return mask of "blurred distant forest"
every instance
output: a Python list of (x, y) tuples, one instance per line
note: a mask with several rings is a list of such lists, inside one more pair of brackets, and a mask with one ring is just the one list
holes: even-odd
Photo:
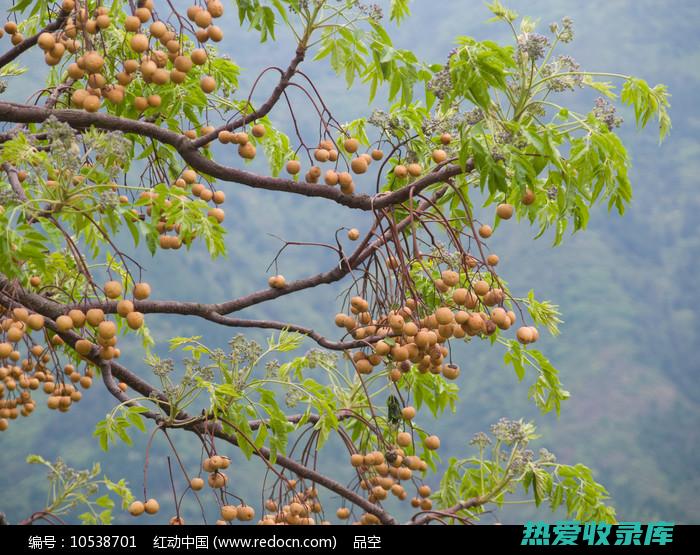
[[(673, 127), (670, 138), (659, 148), (655, 133), (636, 134), (633, 114), (625, 112), (621, 133), (633, 160), (634, 200), (624, 218), (597, 210), (586, 233), (567, 238), (561, 247), (551, 249), (551, 237), (532, 242), (533, 229), (511, 222), (490, 241), (513, 290), (525, 294), (533, 286), (538, 296), (559, 304), (565, 321), (559, 339), (543, 341), (542, 349), (559, 369), (572, 398), (563, 405), (561, 417), (538, 415), (512, 370), (504, 367), (499, 350), (483, 344), (466, 345), (460, 351), (462, 407), (431, 427), (442, 439), (445, 454), (462, 450), (474, 432), (485, 430), (500, 417), (535, 419), (543, 436), (538, 445), (553, 448), (563, 462), (580, 461), (596, 470), (596, 478), (608, 487), (621, 520), (669, 520), (684, 523), (700, 523), (700, 356), (700, 322), (696, 306), (700, 296), (700, 112), (696, 95), (700, 87), (700, 4), (694, 1), (604, 0), (509, 0), (507, 6), (539, 20), (542, 27), (567, 15), (574, 19), (577, 39), (567, 47), (583, 67), (638, 75), (652, 83), (666, 83), (671, 93)], [(265, 286), (266, 269), (280, 245), (271, 234), (308, 242), (329, 236), (341, 225), (363, 228), (362, 214), (350, 215), (326, 201), (272, 193), (226, 184), (229, 258), (211, 263), (201, 246), (175, 258), (171, 251), (161, 251), (153, 259), (145, 250), (139, 254), (157, 298), (219, 301)], [(47, 418), (32, 418), (0, 436), (0, 507), (14, 523), (43, 505), (47, 483), (42, 469), (24, 464), (26, 455), (34, 452), (51, 459), (61, 455), (72, 467), (87, 467), (98, 459), (111, 479), (126, 478), (136, 492), (142, 487), (144, 435), (138, 436), (133, 447), (118, 446), (104, 454), (90, 434), (114, 402), (106, 392), (95, 386), (76, 409), (60, 418), (50, 418), (45, 407), (37, 407)], [(413, 48), (423, 59), (443, 62), (457, 34), (510, 41), (503, 26), (485, 23), (490, 14), (480, 2), (414, 0), (412, 17), (395, 32), (397, 46)], [(332, 336), (338, 288), (324, 286), (249, 310), (250, 317), (279, 317), (282, 311), (296, 314), (295, 320)], [(260, 44), (242, 30), (222, 46), (244, 69), (241, 86), (245, 92), (259, 70), (271, 64), (285, 66), (293, 52), (289, 37), (274, 45)], [(323, 62), (305, 66), (340, 121), (370, 114), (367, 98), (358, 92), (347, 93), (344, 79), (336, 77)], [(161, 317), (148, 320), (164, 357), (170, 335), (204, 335), (209, 346), (223, 346), (236, 330), (218, 329), (195, 319)], [(325, 252), (308, 248), (286, 252), (279, 269), (290, 280), (326, 268), (333, 262)], [(11, 80), (3, 98), (21, 100), (43, 80), (45, 68), (31, 53), (19, 60), (30, 68), (26, 75)], [(252, 500), (258, 494), (263, 472), (234, 452), (233, 483)], [(528, 517), (555, 519), (545, 509), (519, 505), (514, 510), (484, 517), (484, 522), (516, 522)], [(150, 490), (165, 506), (170, 484), (157, 472), (148, 477)], [(128, 366), (147, 374), (140, 346), (122, 350)], [(596, 96), (583, 92), (574, 101), (583, 112), (589, 110)], [(199, 456), (182, 436), (178, 444), (194, 463)], [(165, 457), (167, 446), (156, 442), (151, 458)], [(228, 10), (224, 26), (238, 27), (235, 10)], [(285, 129), (286, 113), (272, 112), (273, 121)], [(131, 522), (127, 513), (116, 522)]]

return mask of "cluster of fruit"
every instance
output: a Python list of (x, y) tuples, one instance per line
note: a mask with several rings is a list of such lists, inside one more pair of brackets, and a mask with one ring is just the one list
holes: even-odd
[[(106, 50), (100, 53), (94, 45), (106, 43), (97, 39), (97, 35), (114, 25), (107, 7), (101, 5), (92, 11), (73, 0), (64, 0), (61, 7), (67, 22), (58, 31), (40, 33), (37, 44), (44, 52), (45, 62), (51, 66), (59, 65), (67, 54), (75, 58), (67, 67), (67, 73), (77, 84), (71, 95), (72, 104), (89, 112), (98, 112), (104, 98), (115, 104), (124, 103), (127, 88), (138, 75), (145, 84), (151, 85), (154, 92), (146, 96), (133, 96), (131, 101), (138, 112), (160, 107), (161, 99), (156, 87), (170, 83), (183, 84), (194, 66), (205, 66), (209, 56), (204, 48), (195, 48), (188, 52), (183, 51), (183, 37), (170, 25), (160, 20), (154, 20), (153, 0), (144, 0), (124, 21), (124, 29), (130, 34), (127, 43), (129, 51), (123, 62), (123, 69), (111, 77), (111, 71), (104, 71), (113, 64), (105, 62)], [(187, 9), (187, 16), (197, 27), (194, 33), (199, 44), (211, 40), (217, 42), (223, 39), (223, 30), (211, 22), (224, 14), (221, 0), (208, 0), (205, 7), (194, 4)], [(213, 93), (218, 86), (212, 75), (201, 75), (200, 86), (205, 93)], [(3, 28), (12, 36), (13, 45), (23, 41), (15, 22), (8, 21)], [(152, 20), (147, 30), (142, 28)]]
[[(40, 388), (48, 395), (47, 404), (50, 409), (67, 412), (74, 403), (82, 400), (82, 391), (92, 387), (93, 371), (87, 366), (82, 374), (71, 363), (60, 367), (57, 362), (55, 347), (64, 344), (61, 336), (49, 334), (45, 327), (45, 318), (39, 314), (31, 313), (25, 308), (18, 307), (11, 310), (3, 309), (0, 318), (0, 333), (4, 336), (0, 341), (0, 432), (9, 428), (9, 421), (16, 419), (20, 416), (28, 417), (33, 413), (36, 403), (32, 393)], [(27, 349), (26, 358), (22, 359), (21, 349), (23, 343)], [(46, 345), (36, 339), (36, 334), (41, 334)], [(38, 284), (38, 279), (35, 275), (31, 282)]]

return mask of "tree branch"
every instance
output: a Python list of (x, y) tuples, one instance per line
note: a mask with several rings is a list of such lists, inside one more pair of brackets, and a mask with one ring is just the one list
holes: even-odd
[(236, 183), (254, 188), (297, 194), (309, 197), (326, 198), (346, 207), (366, 211), (373, 211), (402, 203), (434, 184), (445, 181), (462, 173), (469, 173), (474, 167), (470, 162), (465, 170), (457, 165), (449, 164), (429, 173), (396, 191), (371, 195), (362, 194), (346, 195), (336, 188), (321, 184), (297, 182), (293, 180), (259, 175), (248, 171), (220, 164), (201, 154), (192, 141), (183, 135), (152, 123), (113, 116), (105, 113), (90, 113), (83, 110), (62, 109), (56, 110), (7, 102), (0, 102), (0, 121), (23, 123), (41, 123), (53, 115), (57, 119), (75, 128), (86, 128), (92, 126), (105, 130), (136, 134), (148, 137), (173, 147), (192, 168), (199, 172), (224, 181)]
[(297, 68), (305, 58), (306, 47), (303, 45), (299, 45), (296, 50), (296, 54), (283, 74), (267, 100), (258, 109), (247, 115), (240, 117), (233, 121), (217, 128), (213, 131), (196, 139), (192, 143), (193, 148), (199, 148), (209, 143), (217, 138), (219, 133), (224, 130), (232, 130), (243, 126), (267, 115), (276, 104), (296, 72)]

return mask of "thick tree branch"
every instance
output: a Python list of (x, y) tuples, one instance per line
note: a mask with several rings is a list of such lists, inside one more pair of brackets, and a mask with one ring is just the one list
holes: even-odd
[(464, 170), (457, 165), (450, 164), (442, 167), (393, 192), (376, 194), (371, 196), (366, 194), (346, 195), (336, 188), (321, 184), (297, 182), (293, 180), (259, 175), (248, 171), (220, 164), (201, 154), (192, 141), (183, 135), (148, 122), (118, 117), (103, 113), (90, 113), (83, 110), (55, 110), (7, 102), (0, 102), (0, 121), (23, 123), (41, 123), (53, 115), (57, 119), (77, 129), (93, 126), (105, 130), (136, 134), (148, 137), (175, 148), (183, 159), (196, 171), (224, 181), (236, 183), (254, 188), (298, 194), (303, 196), (326, 198), (346, 207), (367, 211), (377, 210), (399, 204), (418, 194), (430, 186), (461, 174), (470, 172), (473, 168), (471, 164)]

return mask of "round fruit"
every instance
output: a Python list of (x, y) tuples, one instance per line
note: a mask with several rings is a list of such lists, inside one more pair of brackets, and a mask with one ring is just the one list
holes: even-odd
[(534, 192), (530, 189), (526, 189), (525, 193), (522, 194), (521, 200), (524, 205), (530, 205), (534, 203), (536, 199)]
[(440, 149), (437, 149), (432, 152), (432, 158), (435, 163), (439, 164), (446, 161), (447, 159), (447, 154), (444, 150)]
[(439, 324), (446, 325), (452, 323), (454, 319), (454, 315), (452, 311), (449, 307), (440, 307), (435, 313), (436, 318)]
[(226, 521), (234, 521), (237, 517), (237, 510), (236, 506), (232, 505), (225, 505), (221, 507), (220, 512), (222, 519)]
[(223, 39), (224, 35), (222, 29), (215, 25), (210, 25), (206, 30), (208, 36), (211, 40), (215, 42), (219, 42)]
[(289, 174), (294, 175), (295, 175), (299, 173), (301, 169), (301, 165), (299, 161), (295, 160), (289, 160), (286, 164), (286, 170)]
[(51, 33), (43, 32), (38, 37), (37, 43), (42, 50), (46, 51), (52, 49), (56, 43), (55, 37)]
[(133, 516), (139, 516), (145, 512), (145, 506), (143, 502), (139, 501), (134, 501), (129, 505), (128, 509), (129, 513)]
[(344, 147), (346, 151), (350, 153), (356, 153), (359, 147), (359, 142), (357, 139), (353, 138), (349, 138), (344, 141)]
[(440, 142), (444, 145), (445, 145), (449, 144), (452, 140), (452, 138), (450, 134), (448, 133), (443, 133), (440, 138)]
[(359, 467), (363, 465), (364, 463), (364, 459), (363, 455), (358, 453), (355, 453), (351, 455), (350, 463), (351, 462), (352, 467)]
[(407, 168), (408, 172), (411, 176), (416, 177), (420, 176), (422, 172), (422, 169), (420, 165), (416, 163), (412, 163), (407, 166)]
[(219, 208), (211, 208), (213, 209), (209, 209), (207, 213), (208, 217), (212, 217), (213, 218), (220, 224), (223, 222), (225, 217), (225, 213), (223, 209)]
[(405, 165), (396, 165), (394, 169), (394, 175), (398, 178), (404, 178), (408, 175), (408, 171)]
[(489, 284), (483, 280), (479, 280), (473, 283), (474, 291), (478, 294), (476, 295), (482, 296), (488, 293), (490, 289)]
[(409, 446), (412, 442), (411, 434), (407, 432), (400, 432), (397, 436), (397, 444), (401, 447), (405, 447)]
[(440, 441), (439, 437), (435, 435), (431, 435), (431, 436), (426, 437), (424, 441), (425, 447), (430, 450), (435, 450), (439, 449), (440, 445)]
[(157, 38), (161, 38), (167, 31), (167, 26), (161, 21), (157, 21), (150, 25), (150, 34)]
[(83, 102), (83, 108), (87, 111), (93, 113), (98, 111), (100, 107), (101, 102), (99, 97), (95, 95), (88, 95)]
[[(151, 293), (151, 289), (150, 285), (146, 282), (141, 282), (136, 284), (135, 285), (133, 291), (134, 298), (138, 300), (144, 300), (148, 298)], [(187, 181), (185, 177), (183, 172), (183, 177)]]
[(243, 505), (237, 507), (237, 515), (240, 521), (250, 521), (254, 518), (255, 514), (255, 510), (251, 506)]
[(519, 342), (525, 344), (530, 343), (534, 341), (534, 335), (531, 327), (526, 326), (522, 326), (517, 329), (516, 336)]
[(110, 299), (114, 299), (118, 297), (122, 294), (122, 285), (117, 281), (112, 280), (105, 283), (104, 288), (105, 295)]
[(169, 525), (184, 525), (185, 523), (184, 518), (175, 516), (173, 516), (169, 521)]
[(480, 236), (483, 238), (488, 238), (492, 235), (493, 231), (490, 225), (485, 224), (480, 227), (478, 231)]
[(499, 262), (500, 261), (499, 257), (495, 254), (491, 254), (487, 256), (487, 261), (488, 265), (492, 266), (496, 266)]
[(355, 241), (359, 238), (360, 234), (359, 230), (355, 228), (353, 228), (349, 230), (347, 235), (349, 240), (354, 241)]
[(266, 131), (265, 125), (261, 124), (257, 124), (252, 127), (251, 131), (254, 137), (260, 138), (264, 136)]
[(351, 168), (354, 173), (358, 174), (362, 174), (366, 172), (368, 168), (367, 161), (361, 157), (356, 157), (351, 162)]
[(202, 90), (206, 93), (212, 93), (216, 88), (216, 82), (214, 78), (210, 76), (204, 76), (200, 81), (200, 85)]
[(130, 328), (134, 330), (138, 329), (142, 327), (144, 322), (144, 315), (140, 312), (134, 311), (129, 313), (126, 317), (127, 323)]
[(115, 323), (111, 321), (101, 321), (98, 326), (98, 333), (101, 338), (106, 339), (110, 339), (116, 336), (117, 329)]
[(135, 96), (133, 103), (134, 107), (137, 111), (141, 112), (147, 109), (149, 105), (148, 106), (148, 101), (146, 97), (137, 96), (136, 98)]
[(204, 485), (204, 480), (201, 478), (197, 477), (190, 479), (190, 485), (191, 489), (195, 491), (199, 491), (203, 489)]
[(32, 314), (27, 318), (27, 323), (28, 327), (35, 331), (43, 328), (45, 322), (43, 316), (38, 314)]
[(224, 488), (228, 481), (228, 477), (223, 473), (219, 472), (215, 472), (208, 475), (208, 482), (210, 487), (216, 489)]
[(337, 510), (336, 514), (337, 518), (341, 520), (345, 520), (349, 518), (350, 514), (350, 510), (346, 507), (342, 507)]
[(140, 29), (141, 22), (139, 18), (135, 16), (127, 16), (124, 23), (125, 29), (129, 32), (136, 32)]
[(239, 145), (238, 150), (239, 155), (243, 158), (251, 160), (255, 158), (256, 154), (256, 147), (252, 143), (248, 142), (247, 143)]
[(151, 515), (155, 514), (159, 511), (160, 507), (158, 501), (155, 499), (151, 498), (144, 504), (145, 512)]
[(132, 37), (130, 41), (130, 45), (133, 50), (138, 53), (142, 53), (148, 50), (148, 46), (149, 42), (147, 36), (141, 33), (137, 33)]
[(443, 367), (442, 372), (443, 376), (448, 379), (453, 380), (457, 378), (460, 374), (460, 370), (458, 366), (452, 364), (448, 364)]
[(411, 406), (407, 406), (402, 409), (401, 414), (402, 412), (402, 417), (406, 420), (412, 420), (416, 415), (416, 410), (415, 408)]
[(514, 209), (512, 205), (506, 203), (502, 203), (497, 206), (496, 212), (499, 218), (506, 220), (510, 219), (513, 215)]
[(197, 65), (202, 65), (206, 63), (207, 59), (207, 55), (206, 50), (202, 49), (194, 49), (190, 55), (192, 62)]

